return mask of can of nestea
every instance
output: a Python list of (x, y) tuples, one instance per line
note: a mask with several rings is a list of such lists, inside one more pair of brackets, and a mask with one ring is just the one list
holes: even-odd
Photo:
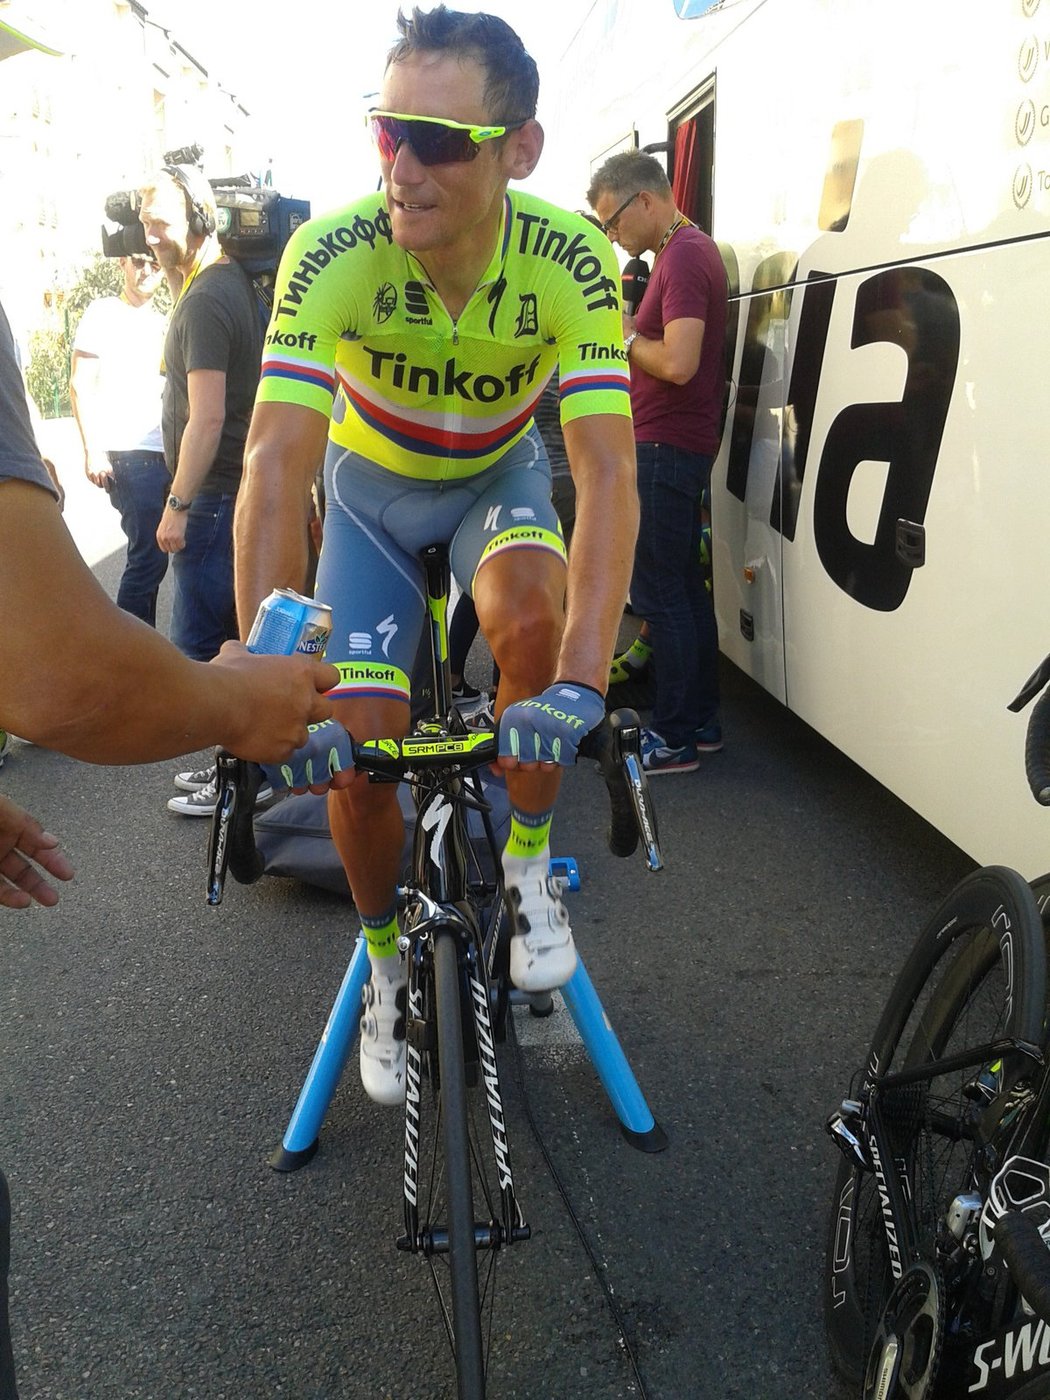
[(323, 657), (332, 626), (332, 609), (327, 605), (307, 598), (289, 589), (275, 589), (260, 605), (247, 642), (248, 650), (256, 653), (288, 656), (299, 653)]

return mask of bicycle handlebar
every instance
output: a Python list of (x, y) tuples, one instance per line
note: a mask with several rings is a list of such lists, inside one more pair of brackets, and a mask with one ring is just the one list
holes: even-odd
[(996, 1222), (993, 1233), (995, 1241), (1001, 1251), (1015, 1285), (1037, 1316), (1050, 1326), (1050, 1250), (1030, 1215), (1019, 1211), (1009, 1211)]
[(1019, 712), (1038, 695), (1039, 697), (1028, 722), (1025, 749), (1025, 769), (1030, 788), (1037, 802), (1050, 807), (1050, 690), (1044, 690), (1050, 680), (1050, 656), (1048, 656), (1028, 679), (1019, 694), (1007, 708), (1013, 712)]
[[(621, 857), (631, 856), (641, 840), (648, 869), (655, 872), (663, 868), (656, 822), (640, 752), (640, 720), (633, 710), (615, 710), (580, 743), (579, 756), (597, 760), (609, 793), (611, 817), (607, 840), (611, 853)], [(227, 870), (242, 884), (254, 883), (263, 873), (263, 861), (255, 843), (253, 812), (262, 774), (258, 766), (219, 749), (216, 754), (218, 795), (209, 848), (207, 901), (212, 907), (221, 903)], [(463, 774), (496, 762), (498, 755), (498, 734), (487, 730), (440, 736), (418, 735), (350, 743), (355, 767), (379, 780), (398, 781), (410, 771), (452, 770)]]

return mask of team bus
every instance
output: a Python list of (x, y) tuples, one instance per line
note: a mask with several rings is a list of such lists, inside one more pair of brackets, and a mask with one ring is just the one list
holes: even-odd
[(1012, 863), (1030, 877), (1050, 866), (1050, 817), (1031, 801), (1022, 770), (1024, 720), (1005, 706), (1050, 647), (1050, 433), (1045, 422), (1050, 305), (1050, 0), (596, 0), (564, 54), (545, 164), (565, 153), (552, 196), (578, 207), (591, 172), (613, 151), (638, 147), (666, 157), (679, 207), (713, 235), (723, 254), (730, 284), (727, 420), (712, 480), (715, 592), (722, 650), (732, 661), (980, 862)]

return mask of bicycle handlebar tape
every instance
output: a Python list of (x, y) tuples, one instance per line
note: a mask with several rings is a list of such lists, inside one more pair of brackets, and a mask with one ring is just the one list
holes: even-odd
[(1014, 1283), (1038, 1317), (1050, 1327), (1050, 1251), (1030, 1215), (1017, 1211), (1010, 1211), (1000, 1218), (994, 1228), (994, 1238), (1001, 1251)]
[(261, 782), (261, 770), (256, 765), (238, 758), (219, 748), (216, 753), (218, 799), (213, 817), (208, 860), (208, 905), (217, 907), (222, 900), (227, 868), (240, 884), (254, 883), (263, 874), (263, 861), (255, 842), (253, 820), (255, 802)]
[(1027, 730), (1025, 750), (1025, 768), (1030, 788), (1037, 802), (1045, 806), (1050, 806), (1050, 690), (1046, 690), (1039, 698), (1030, 717)]

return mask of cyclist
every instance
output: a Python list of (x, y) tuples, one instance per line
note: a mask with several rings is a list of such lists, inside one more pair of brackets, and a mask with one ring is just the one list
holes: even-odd
[[(326, 515), (316, 591), (334, 610), (328, 655), (342, 675), (332, 693), (336, 716), (357, 739), (405, 734), (409, 725), (409, 675), (425, 612), (419, 549), (448, 541), (455, 576), (474, 602), (501, 676), (496, 708), (512, 813), (503, 867), (512, 919), (511, 974), (519, 988), (538, 991), (564, 984), (577, 958), (559, 885), (548, 878), (548, 834), (562, 766), (573, 762), (579, 739), (603, 717), (609, 665), (629, 578), (638, 519), (628, 377), (612, 246), (586, 220), (507, 187), (536, 167), (544, 136), (534, 117), (539, 75), (516, 33), (501, 19), (438, 8), (399, 17), (400, 40), (391, 51), (371, 127), (381, 160), (382, 190), (298, 229), (281, 262), (236, 519), (237, 609), (244, 625), (273, 586), (301, 587), (305, 576), (309, 483), (325, 452)], [(361, 1031), (361, 1077), (371, 1098), (392, 1104), (404, 1097), (404, 967), (397, 953), (396, 892), (404, 825), (394, 790), (343, 771), (331, 785), (329, 820), (367, 938), (372, 970)], [(550, 471), (531, 413), (556, 365), (560, 370), (562, 423), (578, 499), (569, 565), (550, 494)]]

